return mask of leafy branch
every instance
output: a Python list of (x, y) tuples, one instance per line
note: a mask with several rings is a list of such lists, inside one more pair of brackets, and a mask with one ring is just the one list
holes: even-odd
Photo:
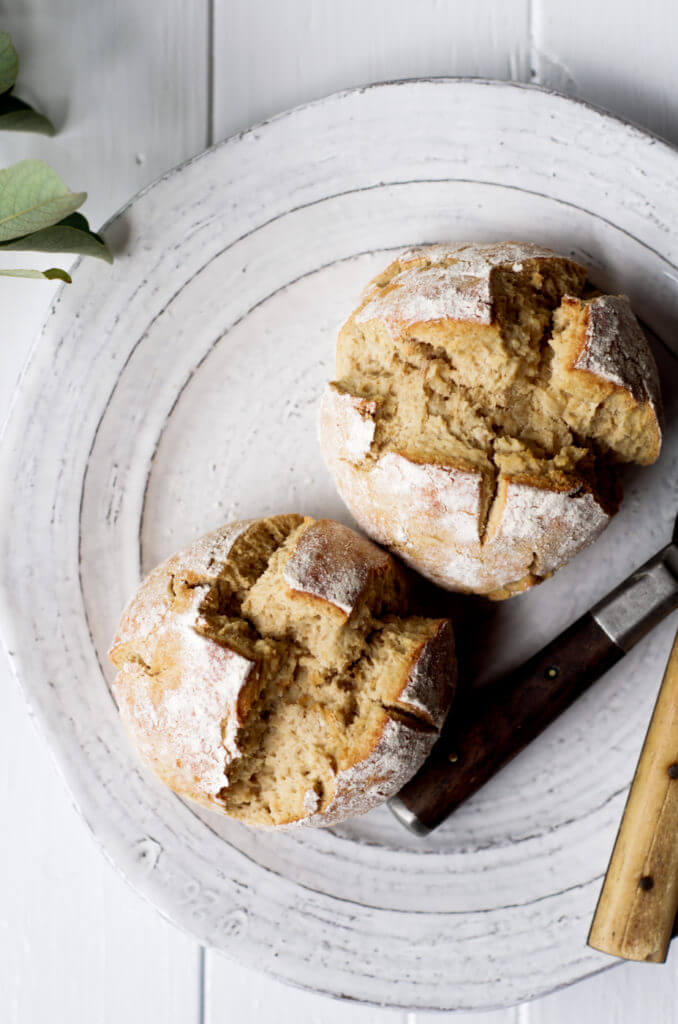
[[(44, 161), (34, 159), (21, 161), (0, 171), (0, 250), (69, 253), (93, 256), (111, 263), (113, 258), (103, 238), (90, 229), (87, 219), (77, 211), (87, 198), (87, 193), (71, 191), (54, 171)], [(11, 94), (18, 72), (19, 60), (9, 34), (0, 31), (0, 129), (34, 131), (52, 135), (55, 131), (48, 119)], [(0, 269), (0, 276), (57, 279), (70, 283), (70, 275), (59, 267), (43, 271), (28, 269)]]

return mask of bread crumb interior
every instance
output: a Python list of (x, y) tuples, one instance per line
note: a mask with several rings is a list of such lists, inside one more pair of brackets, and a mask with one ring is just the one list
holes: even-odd
[(411, 666), (423, 644), (436, 632), (437, 621), (406, 616), (405, 578), (390, 558), (387, 571), (371, 576), (350, 616), (323, 600), (297, 592), (284, 581), (284, 569), (298, 541), (311, 522), (291, 514), (258, 521), (236, 540), (225, 564), (219, 570), (201, 606), (199, 632), (253, 660), (258, 667), (240, 700), (237, 742), (241, 755), (227, 767), (228, 785), (217, 796), (228, 814), (252, 824), (277, 825), (293, 822), (311, 811), (322, 812), (334, 796), (337, 774), (362, 759), (390, 716), (403, 716), (419, 729), (437, 729), (426, 712), (398, 700)]
[[(479, 472), (482, 477), (480, 540), (489, 535), (494, 504), (503, 478), (564, 491), (591, 490), (609, 513), (615, 512), (620, 497), (611, 467), (617, 461), (652, 462), (656, 456), (644, 430), (651, 411), (630, 401), (626, 391), (572, 366), (586, 331), (586, 306), (595, 297), (580, 266), (564, 259), (526, 261), (493, 269), (494, 313), (492, 324), (451, 321), (413, 324), (395, 342), (383, 319), (363, 319), (359, 312), (378, 295), (397, 287), (402, 265), (397, 261), (368, 288), (361, 306), (340, 332), (337, 350), (337, 389), (374, 402), (375, 433), (366, 459), (367, 467), (386, 452), (397, 452), (410, 459)], [(437, 264), (454, 262), (454, 256), (430, 256)], [(424, 252), (419, 263), (426, 267), (428, 258)]]

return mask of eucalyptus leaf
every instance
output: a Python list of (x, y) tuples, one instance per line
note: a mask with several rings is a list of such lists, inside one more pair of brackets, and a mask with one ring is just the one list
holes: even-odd
[(87, 231), (94, 235), (103, 245), (103, 237), (93, 232), (90, 227), (87, 218), (81, 213), (76, 212), (63, 219), (58, 223), (71, 227), (76, 228), (82, 231)]
[(32, 269), (0, 269), (0, 276), (39, 279), (46, 279), (50, 280), (57, 279), (70, 284), (72, 280), (70, 276), (65, 270), (58, 268), (50, 268), (44, 271)]
[(30, 105), (12, 95), (6, 94), (0, 97), (0, 130), (21, 131), (28, 131), (48, 135), (54, 135), (56, 130), (48, 118), (34, 110)]
[(10, 35), (5, 32), (0, 32), (0, 94), (4, 93), (11, 89), (15, 82), (17, 77), (19, 65), (18, 55), (13, 45)]
[(86, 193), (74, 193), (69, 190), (57, 174), (42, 160), (25, 160), (0, 171), (0, 243), (52, 226), (79, 208), (87, 197)]
[(75, 213), (53, 226), (41, 230), (0, 244), (0, 250), (73, 253), (100, 258), (112, 264), (113, 258), (103, 238), (90, 229), (87, 219), (80, 214)]

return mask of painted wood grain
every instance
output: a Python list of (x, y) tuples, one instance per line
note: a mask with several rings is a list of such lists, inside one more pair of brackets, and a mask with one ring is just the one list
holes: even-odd
[(323, 3), (316, 0), (288, 0), (284, 3), (272, 3), (268, 0), (215, 0), (214, 45), (214, 137), (218, 140), (287, 108), (345, 89), (373, 82), (413, 77), (442, 76), (480, 76), (503, 79), (527, 80), (529, 76), (528, 22), (529, 0), (511, 0), (505, 4), (490, 0), (417, 0), (416, 4), (405, 0), (345, 0), (341, 3)]
[[(13, 839), (0, 844), (0, 875), (4, 880), (0, 902), (0, 1018), (8, 1024), (85, 1021), (95, 1024), (133, 1024), (160, 1019), (181, 1024), (201, 1019), (201, 955), (197, 944), (171, 926), (127, 887), (93, 841), (26, 713), (25, 704), (9, 674), (3, 654), (0, 673), (0, 815)], [(206, 6), (171, 0), (159, 11), (125, 0), (100, 5), (81, 0), (22, 0), (21, 4), (3, 5), (1, 27), (11, 32), (23, 61), (16, 91), (50, 114), (60, 131), (53, 140), (25, 134), (0, 134), (0, 165), (30, 156), (47, 159), (73, 188), (90, 190), (84, 211), (97, 226), (142, 186), (207, 143), (207, 78), (204, 72), (208, 31)], [(0, 381), (0, 420), (4, 418), (22, 362), (48, 308), (54, 288), (45, 282), (0, 280), (3, 336)], [(46, 266), (56, 260), (15, 253), (2, 261), (9, 266)]]
[(235, 966), (218, 953), (212, 953), (207, 962), (205, 985), (205, 1024), (228, 1024), (232, 1021), (254, 1022), (266, 1024), (273, 1020), (278, 1024), (441, 1024), (445, 1021), (455, 1024), (526, 1024), (518, 1008), (488, 1012), (441, 1014), (415, 1013), (361, 1005), (349, 1000), (335, 1000), (308, 992), (293, 989), (252, 970)]
[[(532, 33), (527, 30), (526, 4), (408, 3), (374, 4), (377, 16), (356, 4), (324, 5), (288, 0), (282, 13), (262, 2), (218, 0), (214, 51), (200, 47), (206, 4), (169, 0), (150, 16), (125, 1), (99, 5), (52, 0), (26, 0), (2, 7), (2, 26), (11, 29), (24, 55), (23, 94), (41, 104), (65, 129), (70, 142), (56, 158), (65, 135), (53, 140), (0, 136), (1, 163), (27, 155), (47, 155), (72, 185), (90, 187), (91, 200), (84, 210), (99, 222), (143, 183), (202, 145), (198, 118), (183, 116), (184, 105), (200, 112), (210, 58), (216, 69), (214, 125), (218, 137), (289, 106), (351, 84), (412, 74), (484, 74), (528, 78), (530, 51), (537, 78), (557, 88), (569, 88), (676, 139), (675, 62), (665, 32), (674, 14), (671, 0), (653, 0), (643, 5), (644, 32), (636, 32), (638, 13), (634, 4), (577, 1), (563, 10), (545, 0), (534, 0)], [(89, 859), (99, 859), (26, 718), (21, 699), (11, 690), (3, 666), (0, 670), (0, 746), (6, 771), (0, 771), (0, 811), (4, 821), (17, 821), (22, 843), (15, 849), (0, 845), (0, 873), (18, 886), (19, 898), (10, 904), (0, 898), (0, 951), (15, 971), (4, 1020), (19, 1012), (16, 994), (42, 983), (44, 996), (22, 1004), (40, 1015), (19, 1017), (22, 1024), (45, 1019), (47, 1001), (53, 1024), (80, 1019), (79, 1009), (93, 1010), (88, 1020), (167, 1020), (199, 1020), (201, 1005), (173, 989), (167, 1003), (153, 981), (156, 943), (182, 978), (181, 963), (158, 935), (153, 912), (135, 917), (117, 879), (102, 883)], [(524, 1007), (487, 1016), (495, 1024), (558, 1024), (673, 1020), (677, 998), (675, 952), (666, 969), (624, 967)], [(208, 958), (207, 1021), (239, 1020), (229, 1008), (238, 1006), (242, 1019), (264, 1024), (275, 1017), (323, 1022), (357, 1020), (356, 1009), (283, 986), (216, 956)], [(27, 282), (0, 282), (3, 318), (13, 342), (0, 353), (0, 408), (4, 408), (24, 351), (42, 317), (50, 287)], [(109, 933), (125, 945), (128, 928), (144, 939), (133, 946), (140, 966), (127, 971), (127, 954), (97, 951), (97, 963), (91, 961), (92, 934), (101, 930), (104, 915)], [(95, 181), (109, 181), (110, 193), (95, 185), (88, 142), (93, 137), (107, 152)], [(459, 1024), (467, 1015), (408, 1014), (407, 1023), (444, 1020)], [(401, 1022), (401, 1013), (366, 1009), (365, 1021)], [(93, 888), (101, 913), (87, 915), (88, 928), (78, 928), (78, 914), (86, 912)], [(118, 988), (105, 1018), (91, 993), (107, 997), (114, 982)], [(59, 1000), (58, 974), (71, 977), (69, 1001)], [(52, 888), (62, 886), (65, 873), (67, 898), (57, 913)], [(116, 123), (108, 138), (102, 107)], [(115, 76), (100, 73), (101, 63), (118, 68)], [(132, 57), (115, 51), (122, 36)], [(46, 927), (40, 904), (54, 911)], [(140, 81), (148, 91), (146, 97), (134, 96)], [(369, 34), (353, 30), (368, 20)], [(159, 121), (149, 124), (149, 109), (159, 114)], [(105, 976), (117, 964), (120, 969), (114, 980)], [(484, 1024), (486, 1016), (474, 1014), (468, 1019)]]
[(571, 0), (566, 4), (535, 0), (532, 10), (530, 41), (530, 61), (534, 80), (542, 84), (594, 102), (663, 136), (674, 143), (678, 141), (678, 65), (675, 60), (676, 6), (669, 0), (645, 0), (641, 5), (617, 0)]
[(207, 140), (208, 87), (206, 53), (208, 34), (207, 4), (167, 0), (157, 7), (128, 0), (111, 0), (104, 4), (78, 0), (25, 0), (2, 7), (2, 28), (10, 32), (22, 59), (16, 92), (30, 100), (51, 117), (60, 132), (53, 138), (4, 133), (0, 140), (3, 161), (9, 162), (31, 154), (48, 160), (73, 189), (90, 191), (85, 211), (99, 224), (146, 184), (171, 167), (204, 148)]
[[(361, 1005), (352, 1001), (333, 1000), (321, 995), (295, 989), (276, 981), (257, 971), (234, 965), (221, 954), (212, 952), (206, 965), (205, 988), (205, 1024), (228, 1024), (233, 1021), (267, 1022), (275, 1017), (276, 1024), (346, 1024), (401, 1024), (409, 1024), (407, 1014), (402, 1011), (388, 1010)], [(480, 1019), (477, 1024), (486, 1024)]]
[(35, 1024), (48, 1020), (58, 1024), (86, 1021), (90, 1024), (138, 1024), (158, 1020), (181, 1024), (199, 1023), (200, 957), (196, 943), (163, 920), (126, 885), (96, 844), (70, 799), (52, 759), (27, 716), (22, 696), (4, 668), (4, 659), (0, 679), (0, 814), (13, 840), (0, 842), (0, 1017), (4, 1024)]
[(527, 1019), (530, 1024), (558, 1024), (575, 1021), (579, 1024), (634, 1024), (641, 1021), (650, 1024), (675, 1024), (678, 1011), (678, 947), (674, 946), (665, 965), (625, 963), (583, 983), (560, 991), (529, 1005)]
[[(94, 228), (102, 224), (138, 190), (181, 161), (203, 149), (208, 142), (208, 9), (205, 3), (187, 4), (180, 0), (167, 0), (157, 12), (132, 0), (113, 0), (103, 5), (81, 0), (25, 0), (2, 5), (0, 25), (10, 32), (21, 57), (16, 92), (50, 116), (59, 132), (53, 139), (19, 132), (0, 134), (0, 166), (28, 157), (46, 159), (72, 189), (89, 191), (83, 210)], [(3, 372), (0, 376), (0, 402), (9, 400), (24, 357), (45, 315), (56, 286), (46, 282), (0, 280), (3, 329), (11, 334), (13, 345), (3, 345)], [(2, 265), (47, 267), (59, 262), (59, 257), (17, 253), (2, 255)], [(75, 257), (65, 256), (61, 265), (69, 266)]]

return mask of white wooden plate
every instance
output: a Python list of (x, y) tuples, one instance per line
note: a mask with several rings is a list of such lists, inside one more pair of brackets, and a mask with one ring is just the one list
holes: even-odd
[[(678, 326), (678, 157), (667, 145), (590, 107), (535, 88), (485, 82), (440, 80), (384, 85), (339, 95), (291, 112), (226, 142), (158, 181), (117, 217), (105, 232), (120, 253), (112, 269), (91, 260), (78, 266), (73, 285), (61, 291), (26, 369), (3, 443), (1, 536), (2, 610), (6, 642), (28, 701), (92, 831), (125, 876), (166, 915), (203, 941), (293, 984), (365, 1001), (417, 1008), (478, 1008), (513, 1004), (599, 971), (608, 961), (585, 946), (587, 929), (672, 632), (667, 622), (432, 837), (423, 841), (406, 833), (385, 808), (332, 830), (278, 835), (249, 830), (183, 803), (140, 768), (120, 726), (110, 691), (106, 649), (120, 610), (143, 572), (196, 535), (228, 519), (291, 510), (347, 519), (315, 446), (314, 412), (322, 384), (331, 376), (336, 325), (352, 307), (361, 287), (399, 246), (450, 239), (533, 239), (579, 256), (602, 286), (628, 291), (645, 322), (666, 339)], [(541, 645), (668, 539), (678, 500), (678, 450), (673, 413), (675, 362), (659, 348), (669, 422), (662, 460), (649, 471), (629, 473), (625, 508), (596, 546), (539, 589), (492, 609), (478, 672), (496, 673)]]

